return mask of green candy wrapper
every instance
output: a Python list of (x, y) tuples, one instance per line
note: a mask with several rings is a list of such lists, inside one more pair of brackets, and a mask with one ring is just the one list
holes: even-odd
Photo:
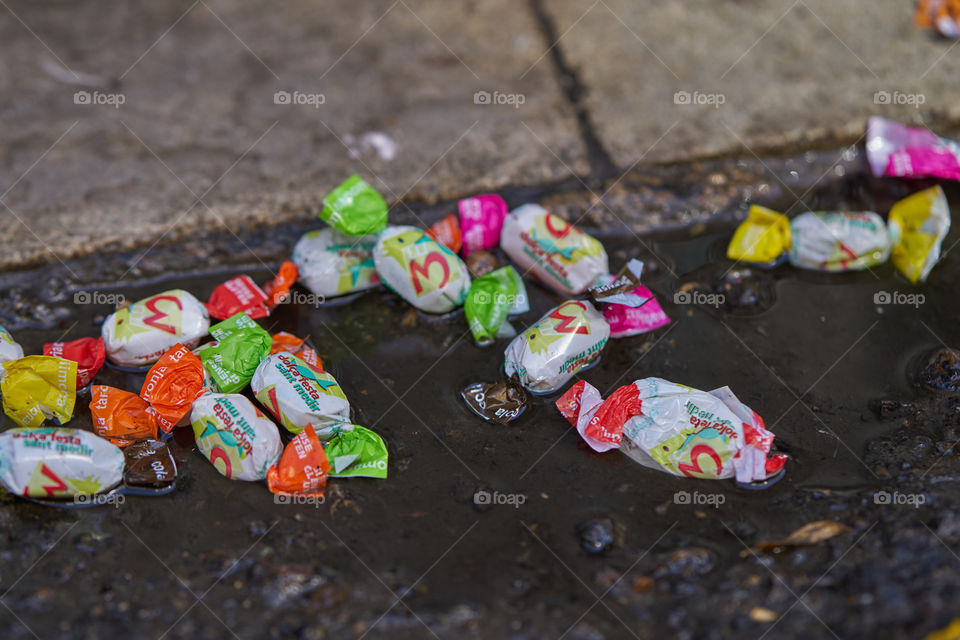
[(516, 334), (506, 317), (511, 314), (523, 313), (529, 310), (525, 286), (518, 272), (511, 266), (506, 266), (473, 280), (465, 305), (465, 312), (469, 327), (477, 345), (484, 346), (491, 344), (496, 337), (511, 337)]
[(273, 337), (245, 314), (241, 312), (212, 327), (209, 332), (218, 342), (214, 345), (203, 349), (199, 355), (205, 369), (221, 392), (227, 394), (237, 393), (248, 385), (261, 361), (269, 354)]
[(360, 236), (379, 233), (387, 226), (387, 204), (378, 192), (357, 175), (352, 175), (327, 195), (323, 201), (324, 207), (320, 214), (321, 218), (340, 232), (352, 236)]
[(344, 423), (333, 428), (332, 436), (325, 444), (325, 453), (331, 465), (329, 477), (367, 477), (385, 479), (387, 475), (388, 452), (385, 443), (378, 434), (362, 426)]

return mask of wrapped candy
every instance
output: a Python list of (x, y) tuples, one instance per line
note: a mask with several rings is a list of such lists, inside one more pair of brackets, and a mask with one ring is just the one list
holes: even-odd
[(151, 405), (149, 411), (157, 420), (159, 427), (168, 434), (188, 414), (195, 399), (206, 392), (204, 370), (201, 360), (184, 345), (176, 344), (166, 352), (148, 372), (140, 392), (140, 397)]
[(376, 269), (385, 284), (412, 305), (428, 313), (448, 313), (463, 304), (470, 286), (470, 277), (466, 267), (457, 255), (425, 234), (422, 230), (407, 226), (388, 227), (381, 233), (373, 252)]
[(125, 455), (118, 447), (90, 432), (71, 428), (12, 428), (0, 434), (0, 483), (11, 494), (34, 498), (64, 498), (93, 495), (111, 489), (122, 481)]
[(200, 451), (223, 476), (233, 479), (251, 481), (266, 479), (270, 467), (275, 465), (282, 452), (282, 445), (276, 425), (245, 397), (237, 394), (210, 394), (201, 397), (193, 404), (191, 419), (197, 446)]
[(454, 253), (459, 253), (462, 245), (461, 236), (461, 232), (457, 217), (451, 214), (443, 218), (428, 228), (426, 234), (432, 239), (449, 249)]
[(154, 489), (158, 488), (171, 487), (176, 480), (177, 472), (176, 465), (171, 452), (166, 443), (155, 440), (141, 440), (132, 444), (124, 449), (125, 464), (123, 474), (124, 484), (131, 487), (148, 487)]
[(578, 431), (590, 447), (599, 452), (617, 448), (640, 464), (679, 476), (708, 479), (736, 478), (741, 483), (758, 482), (778, 473), (786, 462), (786, 455), (768, 456), (775, 435), (765, 429), (761, 417), (738, 400), (727, 386), (708, 393), (658, 378), (647, 378), (619, 388), (604, 401), (595, 388), (581, 379), (555, 403), (558, 409)]
[(325, 452), (331, 466), (329, 477), (357, 477), (386, 478), (388, 467), (388, 452), (385, 444), (379, 435), (367, 428), (357, 425), (342, 423), (329, 431), (325, 448)]
[(508, 208), (503, 198), (496, 194), (485, 194), (459, 200), (458, 207), (463, 243), (462, 250), (465, 257), (478, 250), (488, 250), (494, 248), (498, 245), (504, 220), (508, 212)]
[(504, 383), (498, 382), (490, 383), (478, 382), (470, 384), (461, 391), (461, 396), (468, 406), (478, 415), (488, 421), (503, 424), (507, 424), (521, 415), (527, 406), (527, 397), (521, 386), (513, 380)]
[(314, 349), (308, 345), (306, 339), (301, 339), (294, 335), (287, 332), (279, 332), (272, 336), (272, 344), (269, 355), (284, 352), (292, 354), (299, 358), (318, 371), (323, 371), (324, 367), (322, 361)]
[(103, 385), (94, 385), (91, 389), (91, 401), (89, 405), (93, 429), (101, 437), (122, 448), (142, 439), (156, 439), (158, 431), (158, 421), (150, 409), (150, 405), (138, 395), (119, 389)]
[(877, 213), (867, 211), (863, 212), (805, 212), (791, 220), (791, 240), (790, 263), (796, 267), (830, 272), (866, 269), (885, 262), (890, 255), (891, 238), (884, 220)]
[(211, 317), (222, 320), (230, 317), (238, 313), (245, 313), (252, 318), (261, 318), (269, 316), (269, 310), (266, 304), (268, 296), (248, 275), (241, 275), (230, 279), (215, 288), (206, 307)]
[(267, 297), (266, 306), (271, 311), (277, 306), (285, 302), (289, 299), (291, 289), (298, 279), (299, 275), (299, 270), (296, 264), (291, 261), (284, 261), (274, 278), (270, 281), (264, 284), (263, 290)]
[(267, 480), (268, 488), (272, 493), (286, 495), (290, 494), (317, 497), (323, 496), (330, 465), (323, 448), (312, 426), (308, 425), (288, 443), (277, 465), (268, 469)]
[(200, 359), (203, 366), (213, 379), (221, 393), (236, 393), (246, 387), (260, 363), (269, 353), (273, 342), (270, 334), (242, 312), (210, 328), (211, 336), (217, 341), (215, 345), (200, 351)]
[(353, 175), (338, 186), (323, 200), (323, 208), (320, 214), (321, 218), (340, 232), (350, 236), (361, 236), (378, 233), (383, 230), (387, 223), (388, 206), (379, 193), (357, 175)]
[(523, 273), (529, 272), (560, 295), (578, 296), (594, 285), (598, 278), (608, 273), (608, 259), (603, 244), (538, 205), (526, 204), (510, 212), (503, 224), (500, 241), (500, 245)]
[(590, 303), (583, 301), (567, 301), (551, 310), (509, 344), (505, 352), (505, 369), (508, 377), (516, 374), (522, 386), (536, 394), (548, 394), (562, 387), (573, 375), (597, 362), (610, 334), (610, 327), (601, 314)]
[(891, 120), (873, 116), (868, 123), (866, 143), (866, 156), (874, 176), (881, 177), (960, 179), (960, 143), (937, 136), (926, 128), (906, 126)]
[(141, 300), (108, 316), (104, 322), (102, 332), (108, 358), (114, 364), (124, 366), (141, 366), (154, 363), (175, 344), (181, 343), (191, 348), (195, 347), (208, 330), (209, 318), (206, 308), (195, 298), (185, 290), (173, 289)]
[(4, 328), (0, 326), (0, 364), (23, 357), (24, 353), (22, 347), (16, 342), (8, 331)]
[(60, 342), (44, 344), (43, 349), (43, 355), (59, 357), (78, 362), (76, 389), (81, 389), (87, 386), (103, 365), (105, 360), (105, 349), (102, 337), (97, 339), (87, 337), (68, 342)]
[(525, 286), (517, 271), (511, 266), (506, 266), (472, 281), (465, 305), (465, 313), (470, 330), (477, 344), (483, 346), (491, 344), (495, 337), (512, 337), (517, 334), (508, 321), (508, 315), (525, 313), (530, 310)]
[(747, 217), (737, 228), (728, 246), (727, 257), (732, 260), (751, 263), (762, 267), (771, 268), (783, 262), (791, 245), (790, 221), (786, 216), (770, 209), (757, 205), (751, 205)]
[(646, 299), (642, 305), (635, 307), (619, 304), (610, 304), (603, 307), (603, 315), (610, 327), (610, 338), (619, 338), (637, 335), (648, 332), (669, 324), (670, 320), (650, 290), (642, 285), (638, 285), (634, 291), (635, 294)]
[(942, 35), (949, 38), (960, 39), (960, 3), (956, 0), (919, 0), (915, 9), (914, 20), (916, 25), (921, 28), (928, 29), (934, 28)]
[(39, 427), (48, 419), (53, 419), (60, 424), (64, 424), (72, 418), (76, 397), (77, 363), (71, 360), (50, 356), (28, 356), (4, 363), (0, 372), (0, 392), (2, 396), (4, 412), (15, 422), (24, 427)]
[(939, 185), (916, 193), (896, 203), (891, 209), (888, 222), (891, 234), (895, 239), (891, 254), (891, 259), (895, 266), (911, 283), (924, 282), (939, 259), (942, 242), (949, 230), (951, 221), (949, 207), (943, 189)]
[(291, 433), (297, 434), (309, 424), (313, 426), (322, 439), (325, 428), (349, 420), (350, 405), (339, 385), (330, 374), (316, 369), (294, 355), (287, 353), (277, 353), (264, 359), (256, 370), (251, 381), (251, 388), (259, 402)]
[(327, 228), (307, 233), (299, 239), (293, 250), (293, 260), (299, 271), (299, 279), (312, 293), (325, 299), (348, 294), (378, 286), (380, 282), (373, 259), (373, 249), (376, 243), (376, 235), (355, 237), (347, 236), (332, 228)]

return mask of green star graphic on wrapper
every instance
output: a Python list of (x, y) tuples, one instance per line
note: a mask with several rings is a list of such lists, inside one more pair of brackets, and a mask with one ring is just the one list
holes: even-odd
[(329, 477), (367, 477), (385, 479), (387, 475), (388, 452), (385, 444), (379, 435), (363, 426), (344, 424), (334, 428), (334, 434), (325, 447), (325, 452), (331, 465)]
[(357, 175), (353, 175), (338, 186), (325, 197), (323, 202), (324, 206), (320, 214), (321, 218), (340, 232), (352, 236), (360, 236), (379, 233), (387, 226), (387, 204), (378, 192)]

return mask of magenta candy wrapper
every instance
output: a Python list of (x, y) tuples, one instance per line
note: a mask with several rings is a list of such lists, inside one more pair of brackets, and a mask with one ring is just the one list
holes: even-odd
[(465, 258), (472, 251), (492, 249), (498, 245), (503, 222), (508, 212), (508, 208), (505, 202), (498, 194), (485, 194), (460, 200), (458, 204), (460, 223), (463, 244), (462, 253)]
[(869, 120), (866, 145), (867, 158), (873, 173), (876, 177), (933, 178), (960, 180), (960, 143), (937, 136), (927, 129), (919, 127), (909, 127), (888, 119), (874, 117)]
[(610, 338), (619, 338), (637, 335), (657, 329), (670, 323), (670, 319), (647, 287), (641, 285), (633, 290), (633, 294), (649, 300), (643, 304), (635, 308), (626, 305), (612, 304), (604, 306), (603, 311), (604, 318), (610, 326)]

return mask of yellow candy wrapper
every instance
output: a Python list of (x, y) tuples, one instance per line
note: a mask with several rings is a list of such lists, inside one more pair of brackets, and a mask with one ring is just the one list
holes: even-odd
[(912, 283), (924, 282), (935, 264), (939, 259), (942, 242), (950, 229), (950, 213), (946, 197), (940, 185), (916, 193), (894, 204), (889, 213), (888, 226), (895, 240), (892, 250), (892, 260), (897, 270)]
[(791, 245), (791, 235), (789, 219), (785, 215), (758, 205), (751, 205), (747, 217), (737, 228), (727, 250), (727, 257), (732, 260), (747, 262), (770, 267), (781, 263)]
[(76, 395), (77, 362), (52, 356), (28, 356), (2, 364), (0, 391), (2, 395), (4, 413), (22, 427), (39, 427), (48, 419), (52, 418), (62, 425), (72, 418)]

